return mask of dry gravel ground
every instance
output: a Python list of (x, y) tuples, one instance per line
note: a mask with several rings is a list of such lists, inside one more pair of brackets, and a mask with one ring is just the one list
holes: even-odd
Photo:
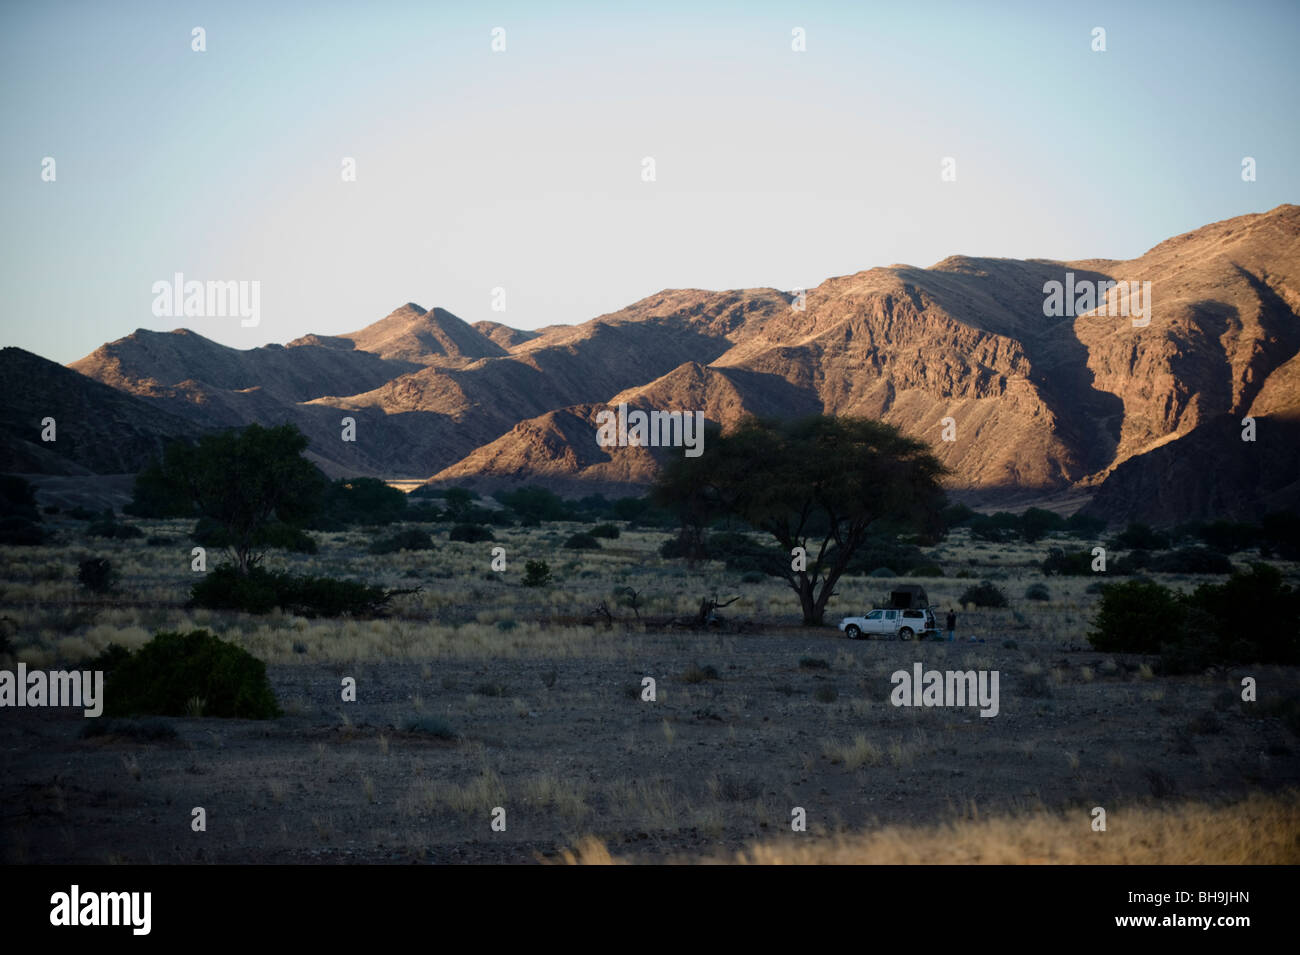
[[(754, 843), (836, 845), (901, 826), (933, 851), (869, 856), (874, 860), (943, 861), (942, 845), (963, 861), (1005, 860), (1019, 813), (1053, 819), (1036, 846), (1010, 852), (1019, 861), (1086, 861), (1094, 840), (1131, 840), (1154, 820), (1180, 819), (1188, 800), (1210, 817), (1254, 794), (1273, 799), (1252, 837), (1223, 846), (1196, 836), (1203, 861), (1300, 861), (1298, 740), (1272, 707), (1300, 693), (1300, 670), (1268, 667), (1185, 677), (1156, 677), (1141, 659), (1082, 650), (1092, 601), (1087, 580), (1048, 580), (1054, 599), (1044, 604), (1019, 599), (1046, 547), (980, 549), (958, 538), (937, 549), (944, 568), (1003, 574), (1011, 609), (962, 609), (961, 627), (985, 643), (847, 641), (835, 629), (803, 630), (790, 617), (791, 599), (773, 582), (747, 586), (716, 564), (691, 572), (654, 556), (661, 534), (626, 534), (599, 554), (569, 556), (547, 545), (544, 531), (505, 533), (520, 572), (524, 553), (546, 556), (563, 573), (556, 588), (533, 590), (483, 576), (488, 555), (441, 543), (439, 551), (369, 558), (359, 550), (363, 535), (322, 536), (322, 554), (285, 564), (425, 586), (382, 621), (312, 621), (185, 612), (175, 549), (70, 539), (59, 547), (6, 551), (4, 606), (18, 658), (42, 666), (69, 665), (113, 639), (138, 645), (157, 627), (207, 626), (263, 657), (285, 717), (267, 722), (168, 717), (175, 740), (79, 736), (88, 720), (68, 710), (6, 710), (0, 713), (0, 848), (5, 862), (559, 862), (573, 846), (637, 862), (730, 857)], [(754, 632), (717, 634), (583, 622), (589, 607), (627, 581), (651, 595), (644, 613), (683, 613), (713, 587), (745, 596), (726, 612), (756, 624)], [(890, 674), (917, 661), (936, 669), (998, 669), (1001, 712), (981, 719), (975, 709), (897, 708), (890, 704)], [(120, 593), (98, 605), (75, 589), (75, 557), (87, 548), (112, 555), (127, 571)], [(890, 583), (861, 579), (840, 587), (856, 601), (832, 609), (833, 620)], [(926, 582), (944, 607), (971, 581), (948, 578)], [(1259, 702), (1240, 702), (1240, 680), (1257, 679)], [(790, 834), (792, 808), (806, 810), (808, 832)], [(434, 729), (441, 721), (451, 738), (406, 730), (413, 721)], [(340, 700), (343, 677), (357, 680), (357, 702)], [(191, 809), (206, 809), (207, 832), (191, 831)], [(1093, 832), (1091, 809), (1107, 812), (1107, 833)], [(640, 699), (646, 676), (656, 679), (657, 700)], [(505, 808), (505, 832), (491, 829), (495, 807)], [(182, 532), (154, 521), (148, 532)]]

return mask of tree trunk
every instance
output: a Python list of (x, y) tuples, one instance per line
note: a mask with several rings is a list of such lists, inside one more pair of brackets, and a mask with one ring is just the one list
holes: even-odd
[(802, 573), (799, 577), (795, 588), (800, 600), (803, 616), (803, 626), (816, 626), (821, 624), (822, 609), (818, 608), (813, 582), (807, 573)]

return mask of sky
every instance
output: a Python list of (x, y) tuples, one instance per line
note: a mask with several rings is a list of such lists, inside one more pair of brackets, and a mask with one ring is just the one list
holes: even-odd
[[(137, 329), (187, 328), (238, 349), (360, 329), (407, 302), (524, 328), (583, 322), (666, 288), (811, 288), (827, 278), (896, 263), (929, 266), (952, 254), (1065, 259), (1134, 257), (1166, 238), (1218, 220), (1300, 201), (1300, 3), (1194, 3), (813, 3), (566, 3), (16, 2), (0, 0), (0, 288), (4, 292), (1, 340), (65, 364)], [(259, 283), (259, 323), (249, 328), (236, 315), (156, 316), (154, 283), (184, 280)], [(1242, 158), (1255, 159), (1256, 181), (1242, 181)], [(1105, 29), (1105, 52), (1095, 50), (1094, 28)], [(195, 27), (204, 30), (205, 51), (193, 50)], [(344, 181), (344, 158), (354, 160), (355, 181)]]

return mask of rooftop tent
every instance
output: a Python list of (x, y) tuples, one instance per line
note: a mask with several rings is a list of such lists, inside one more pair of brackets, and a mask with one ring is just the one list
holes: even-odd
[(904, 584), (896, 587), (891, 591), (889, 606), (894, 609), (926, 609), (929, 605), (928, 597), (923, 587), (919, 585)]

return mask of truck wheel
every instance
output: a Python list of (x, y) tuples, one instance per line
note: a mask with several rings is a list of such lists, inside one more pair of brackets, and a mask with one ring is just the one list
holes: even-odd
[(845, 631), (849, 639), (854, 640), (859, 639), (861, 632), (860, 628), (855, 625), (848, 625)]
[(899, 638), (903, 640), (911, 640), (914, 635), (914, 631), (908, 627), (903, 627), (898, 632)]

